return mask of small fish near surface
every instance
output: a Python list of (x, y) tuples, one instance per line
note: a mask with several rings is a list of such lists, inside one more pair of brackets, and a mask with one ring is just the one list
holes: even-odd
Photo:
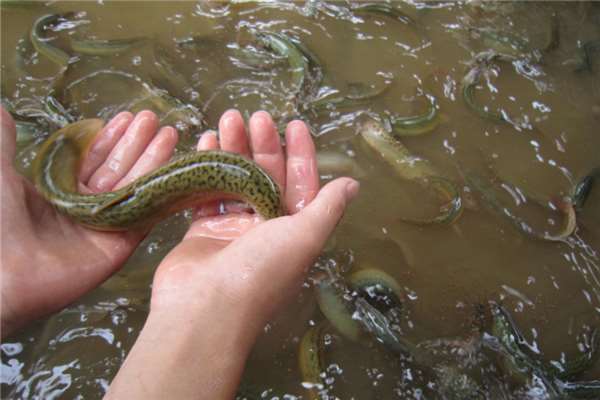
[(404, 180), (417, 182), (426, 188), (435, 191), (438, 196), (448, 202), (441, 206), (439, 214), (432, 218), (416, 221), (405, 219), (405, 221), (422, 224), (439, 223), (450, 224), (457, 220), (462, 212), (462, 200), (456, 185), (435, 169), (431, 163), (426, 160), (410, 154), (407, 148), (380, 124), (374, 120), (369, 120), (361, 126), (360, 134), (366, 144), (380, 155), (392, 168), (398, 177)]

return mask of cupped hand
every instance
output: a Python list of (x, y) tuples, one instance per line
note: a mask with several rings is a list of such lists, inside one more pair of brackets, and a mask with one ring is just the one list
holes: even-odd
[(308, 268), (316, 257), (343, 214), (347, 201), (355, 195), (358, 189), (358, 182), (347, 178), (338, 179), (320, 190), (314, 142), (305, 123), (298, 120), (288, 123), (285, 133), (286, 146), (284, 151), (275, 125), (268, 112), (258, 111), (249, 119), (247, 133), (241, 113), (234, 109), (222, 114), (219, 125), (219, 137), (213, 132), (204, 133), (198, 144), (198, 151), (217, 149), (238, 153), (255, 161), (272, 177), (280, 187), (287, 216), (265, 221), (242, 204), (231, 202), (205, 204), (196, 211), (194, 220), (181, 243), (170, 252), (157, 269), (153, 284), (152, 307), (172, 309), (181, 306), (186, 310), (190, 297), (196, 297), (198, 291), (209, 291), (215, 288), (236, 308), (251, 303), (257, 326), (265, 322), (278, 305), (293, 297), (294, 290), (299, 288)]
[[(2, 305), (1, 314), (2, 336), (9, 334), (33, 319), (60, 309), (96, 287), (122, 266), (144, 235), (144, 232), (103, 232), (87, 229), (58, 214), (51, 205), (44, 200), (30, 183), (16, 172), (13, 166), (16, 148), (16, 134), (14, 120), (4, 109), (0, 109), (1, 115), (1, 182), (1, 208), (0, 221), (2, 237), (1, 269), (2, 275), (1, 287)], [(143, 111), (134, 116), (128, 112), (121, 113), (112, 119), (98, 135), (84, 161), (79, 176), (79, 190), (84, 193), (96, 193), (118, 189), (163, 164), (172, 156), (177, 140), (177, 132), (171, 127), (158, 128), (158, 119), (153, 112)]]
[(159, 266), (154, 277), (150, 313), (142, 332), (107, 394), (107, 398), (150, 399), (173, 398), (233, 399), (248, 354), (257, 336), (271, 316), (298, 293), (307, 272), (342, 216), (348, 203), (358, 192), (358, 182), (348, 178), (341, 178), (331, 182), (320, 190), (314, 145), (307, 127), (302, 121), (290, 121), (285, 132), (286, 145), (284, 154), (275, 125), (267, 112), (257, 112), (250, 119), (248, 133), (239, 112), (232, 110), (225, 113), (220, 120), (218, 137), (210, 132), (203, 135), (198, 145), (199, 151), (219, 148), (252, 158), (270, 174), (280, 186), (289, 215), (265, 221), (236, 203), (208, 204), (197, 210), (195, 219), (184, 238), (165, 258)]

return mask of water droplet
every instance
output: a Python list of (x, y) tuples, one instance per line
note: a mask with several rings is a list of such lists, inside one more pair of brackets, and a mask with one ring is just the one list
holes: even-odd
[(127, 320), (127, 311), (123, 309), (116, 309), (111, 312), (111, 319), (112, 323), (116, 326), (124, 324)]
[(146, 249), (148, 254), (152, 254), (159, 250), (160, 249), (160, 245), (158, 241), (153, 241), (148, 244)]
[(2, 343), (0, 346), (0, 350), (7, 356), (13, 356), (18, 354), (22, 352), (24, 346), (20, 343)]

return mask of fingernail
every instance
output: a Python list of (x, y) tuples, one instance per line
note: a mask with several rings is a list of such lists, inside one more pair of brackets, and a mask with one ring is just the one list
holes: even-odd
[(124, 111), (119, 113), (114, 117), (113, 116), (113, 120), (117, 121), (117, 119), (120, 123), (120, 121), (125, 119), (126, 120), (133, 119), (133, 115), (130, 112)]
[(297, 142), (301, 141), (304, 136), (306, 128), (304, 122), (299, 120), (295, 120), (288, 123), (286, 130), (286, 141), (288, 146), (294, 147)]
[(234, 109), (229, 109), (222, 115), (221, 120), (222, 123), (225, 129), (229, 129), (229, 128), (232, 124), (236, 124), (238, 122), (235, 120), (242, 118), (240, 113), (238, 110)]
[(346, 186), (346, 194), (347, 200), (352, 200), (358, 193), (360, 186), (359, 182), (355, 180), (352, 179)]
[(103, 177), (98, 179), (96, 183), (94, 188), (91, 188), (93, 192), (101, 193), (109, 191), (112, 183), (108, 178)]
[(263, 110), (259, 110), (259, 111), (254, 112), (251, 117), (251, 119), (257, 119), (255, 118), (262, 119), (267, 120), (267, 121), (271, 118), (269, 113), (268, 112)]

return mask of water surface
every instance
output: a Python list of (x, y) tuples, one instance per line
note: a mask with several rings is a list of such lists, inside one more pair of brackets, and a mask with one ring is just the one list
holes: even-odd
[[(358, 169), (323, 172), (323, 182), (348, 171), (361, 181), (361, 193), (350, 208), (314, 269), (323, 271), (337, 264), (344, 273), (368, 267), (382, 269), (394, 277), (404, 290), (401, 333), (414, 342), (425, 342), (479, 379), (487, 398), (551, 398), (533, 377), (522, 384), (509, 377), (493, 350), (468, 345), (489, 332), (489, 304), (503, 304), (520, 328), (529, 347), (547, 361), (565, 361), (587, 352), (593, 327), (600, 326), (600, 189), (593, 188), (583, 208), (577, 212), (577, 229), (567, 238), (558, 242), (536, 238), (523, 231), (553, 234), (560, 231), (565, 216), (552, 203), (571, 195), (575, 185), (600, 163), (600, 87), (598, 62), (592, 57), (586, 65), (581, 46), (600, 37), (600, 8), (594, 3), (399, 3), (390, 3), (415, 21), (414, 25), (387, 16), (356, 13), (355, 3), (310, 1), (296, 3), (154, 2), (49, 2), (18, 7), (2, 6), (2, 99), (18, 110), (33, 109), (48, 114), (42, 105), (49, 94), (57, 97), (73, 118), (110, 117), (123, 109), (152, 108), (167, 122), (179, 125), (185, 151), (205, 128), (215, 126), (222, 112), (234, 106), (247, 115), (261, 108), (271, 112), (281, 124), (298, 116), (310, 124), (319, 152), (334, 152), (356, 162)], [(101, 398), (146, 320), (153, 269), (182, 235), (189, 217), (184, 213), (157, 226), (121, 271), (79, 302), (2, 343), (2, 392), (9, 398)], [(431, 377), (419, 372), (419, 367), (407, 357), (400, 357), (375, 342), (351, 343), (332, 328), (327, 335), (324, 398), (363, 399), (441, 398)], [(440, 200), (420, 185), (396, 178), (389, 166), (358, 135), (363, 119), (422, 114), (428, 105), (426, 94), (437, 98), (441, 122), (431, 133), (400, 139), (410, 152), (429, 161), (460, 188), (465, 211), (450, 225), (419, 225), (404, 221), (433, 215)], [(316, 304), (312, 280), (308, 279), (299, 298), (283, 313), (266, 326), (248, 362), (242, 385), (263, 398), (308, 398), (297, 363), (298, 344), (308, 328), (325, 320)], [(302, 43), (319, 60), (323, 82), (302, 97), (294, 96), (294, 82), (287, 61), (262, 50), (257, 67), (239, 51), (252, 46), (254, 31), (279, 32)], [(48, 32), (49, 42), (76, 57), (65, 72), (32, 49), (27, 38), (32, 25), (41, 15), (75, 12)], [(474, 90), (475, 103), (504, 116), (507, 121), (486, 120), (469, 108), (463, 98), (463, 80), (478, 55), (489, 50), (515, 57), (507, 62), (493, 62)], [(71, 50), (71, 39), (119, 39), (145, 37), (148, 42), (110, 57), (79, 55)], [(347, 95), (356, 84), (383, 92), (364, 103), (314, 112), (304, 105), (321, 98)], [(39, 135), (21, 143), (17, 166), (26, 174), (37, 145), (58, 121), (42, 114)], [(484, 177), (503, 206), (500, 212), (493, 211), (466, 179), (473, 174)], [(195, 113), (197, 119), (183, 120), (149, 100), (156, 89), (178, 100), (176, 107)], [(166, 77), (156, 66), (154, 43), (167, 50), (174, 69)], [(595, 364), (577, 379), (600, 379), (600, 363)], [(558, 22), (559, 42), (549, 47), (554, 22)]]

